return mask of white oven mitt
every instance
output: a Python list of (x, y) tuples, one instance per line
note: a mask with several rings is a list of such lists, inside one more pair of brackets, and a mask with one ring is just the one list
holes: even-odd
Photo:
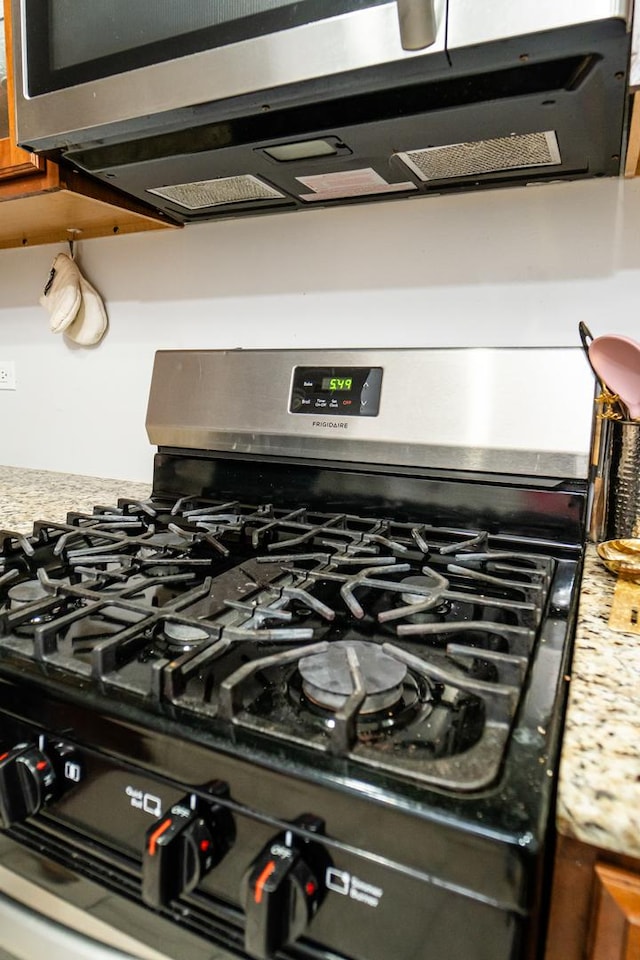
[(107, 331), (108, 321), (103, 302), (99, 294), (82, 275), (75, 261), (65, 254), (61, 253), (56, 256), (40, 302), (49, 312), (51, 330), (55, 333), (64, 333), (65, 337), (83, 346), (90, 346), (99, 342)]
[(107, 330), (108, 320), (102, 299), (96, 290), (84, 277), (80, 276), (80, 283), (81, 301), (79, 309), (71, 323), (64, 330), (64, 336), (83, 346), (89, 346), (99, 343)]
[(80, 307), (82, 296), (80, 289), (80, 283), (81, 275), (74, 261), (65, 254), (61, 253), (55, 257), (44, 291), (39, 301), (50, 313), (50, 326), (53, 333), (61, 333), (69, 326), (75, 317)]

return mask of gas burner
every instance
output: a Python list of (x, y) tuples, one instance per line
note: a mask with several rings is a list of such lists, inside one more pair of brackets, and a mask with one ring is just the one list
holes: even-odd
[(8, 601), (6, 606), (10, 609), (17, 609), (47, 598), (50, 596), (50, 595), (40, 581), (36, 579), (22, 581), (9, 588), (7, 595)]
[(139, 559), (149, 559), (157, 556), (167, 549), (186, 551), (189, 545), (189, 538), (170, 531), (166, 531), (152, 534), (150, 537), (145, 537), (144, 542), (140, 547), (138, 554)]
[(48, 591), (44, 584), (38, 579), (20, 581), (12, 586), (7, 591), (5, 603), (0, 612), (11, 620), (13, 630), (18, 637), (32, 637), (36, 627), (52, 621), (64, 611), (65, 600), (56, 597), (54, 591)]
[(183, 570), (179, 563), (171, 564), (172, 563), (164, 564), (159, 564), (145, 565), (144, 568), (145, 577), (155, 579), (160, 578), (165, 579), (179, 576)]
[(331, 711), (340, 711), (355, 691), (354, 668), (359, 673), (364, 690), (365, 697), (359, 711), (363, 714), (375, 713), (390, 708), (400, 700), (407, 671), (406, 666), (383, 652), (375, 642), (355, 641), (337, 641), (331, 644), (326, 651), (302, 658), (297, 666), (303, 679), (303, 691), (310, 702)]
[[(388, 737), (402, 737), (402, 730), (409, 730), (419, 717), (425, 718), (433, 711), (434, 701), (427, 681), (406, 672), (399, 699), (390, 706), (373, 712), (355, 712), (348, 736), (350, 749), (357, 743), (374, 743)], [(287, 686), (288, 702), (292, 708), (291, 721), (297, 728), (307, 730), (310, 738), (314, 738), (319, 730), (336, 748), (333, 752), (340, 753), (341, 749), (335, 741), (337, 737), (336, 724), (337, 711), (333, 708), (328, 708), (311, 701), (304, 691), (304, 681), (297, 670), (289, 679)], [(274, 705), (276, 712), (280, 709)]]
[[(429, 601), (427, 591), (433, 591), (434, 581), (428, 576), (417, 574), (403, 579), (400, 584), (406, 589), (397, 597), (395, 609), (403, 611), (403, 620), (414, 623), (421, 623), (442, 622), (452, 611), (452, 602), (435, 593)], [(380, 619), (383, 624), (386, 619), (393, 619), (393, 611), (382, 613)], [(418, 589), (422, 592), (414, 592)]]
[(182, 652), (186, 652), (195, 649), (210, 640), (210, 633), (203, 629), (191, 624), (168, 621), (163, 624), (162, 631), (158, 638), (165, 643), (168, 649)]
[(401, 582), (406, 591), (401, 594), (401, 600), (408, 605), (415, 605), (422, 604), (425, 599), (424, 589), (420, 594), (411, 590), (416, 587), (423, 588), (430, 587), (432, 584), (428, 577), (421, 575), (416, 575), (404, 578)]

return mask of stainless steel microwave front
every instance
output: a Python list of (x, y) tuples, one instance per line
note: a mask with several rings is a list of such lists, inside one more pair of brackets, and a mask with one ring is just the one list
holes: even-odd
[[(349, 0), (338, 0), (318, 5), (314, 19), (304, 20), (304, 11), (315, 4), (296, 4), (273, 0), (249, 3), (239, 0), (234, 4), (197, 4), (195, 8), (233, 8), (224, 21), (207, 25), (211, 12), (200, 21), (199, 30), (193, 30), (193, 5), (176, 5), (183, 13), (176, 16), (174, 4), (159, 6), (158, 14), (131, 25), (137, 6), (125, 0), (113, 0), (95, 5), (76, 0), (53, 4), (31, 4), (29, 0), (13, 0), (18, 140), (36, 147), (59, 147), (81, 136), (83, 130), (107, 128), (154, 115), (243, 96), (416, 57), (444, 55), (447, 0), (426, 0), (433, 13), (433, 38), (426, 49), (410, 50), (403, 49), (398, 3), (373, 0), (366, 5)], [(122, 47), (120, 37), (142, 36), (146, 46)], [(37, 83), (36, 76), (46, 63), (52, 65)], [(182, 38), (184, 54), (176, 56), (176, 42)], [(212, 47), (199, 50), (208, 36)], [(150, 63), (146, 54), (149, 48), (156, 51)], [(237, 22), (248, 36), (233, 29)], [(302, 14), (294, 16), (291, 8), (300, 8)], [(224, 43), (225, 35), (240, 38)]]
[[(90, 131), (116, 137), (135, 120), (137, 136), (151, 126), (151, 118), (186, 109), (198, 112), (203, 105), (220, 101), (232, 111), (234, 99), (258, 96), (264, 91), (286, 90), (290, 104), (309, 96), (308, 82), (349, 75), (355, 91), (359, 75), (373, 91), (389, 86), (389, 67), (400, 65), (415, 77), (441, 71), (455, 49), (474, 49), (499, 41), (618, 18), (631, 23), (630, 0), (546, 0), (515, 4), (510, 0), (494, 0), (489, 6), (473, 0), (329, 0), (294, 4), (288, 0), (270, 0), (158, 5), (153, 18), (146, 17), (146, 7), (120, 0), (91, 4), (76, 0), (45, 4), (38, 0), (11, 0), (18, 142), (44, 151), (86, 141)], [(134, 45), (121, 38), (138, 37)]]

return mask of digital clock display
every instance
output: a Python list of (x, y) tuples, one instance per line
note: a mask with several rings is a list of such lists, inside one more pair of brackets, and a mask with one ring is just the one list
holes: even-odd
[(340, 392), (346, 392), (351, 391), (353, 384), (353, 379), (349, 377), (342, 378), (338, 377), (324, 377), (321, 382), (321, 388), (323, 391)]
[[(315, 426), (319, 430), (325, 422), (316, 418), (331, 418), (331, 424), (335, 425), (335, 418), (376, 417), (379, 412), (383, 371), (381, 367), (328, 365), (322, 366), (298, 366), (294, 368), (288, 410), (293, 414), (306, 414), (317, 419)], [(341, 423), (343, 430), (349, 425)]]

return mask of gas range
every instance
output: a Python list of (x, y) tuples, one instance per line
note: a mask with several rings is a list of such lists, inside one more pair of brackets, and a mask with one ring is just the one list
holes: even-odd
[[(544, 914), (545, 856), (580, 564), (586, 489), (580, 478), (435, 468), (428, 464), (439, 456), (410, 425), (397, 424), (390, 439), (384, 409), (394, 410), (396, 373), (425, 358), (422, 352), (170, 352), (157, 355), (148, 414), (149, 435), (158, 443), (152, 495), (69, 515), (65, 524), (36, 520), (32, 534), (0, 533), (0, 818), (8, 839), (78, 876), (117, 891), (145, 917), (168, 919), (178, 938), (174, 956), (355, 958), (369, 960), (423, 956), (504, 960), (534, 955)], [(241, 382), (254, 383), (253, 400), (237, 393)], [(414, 386), (413, 409), (424, 399)]]

